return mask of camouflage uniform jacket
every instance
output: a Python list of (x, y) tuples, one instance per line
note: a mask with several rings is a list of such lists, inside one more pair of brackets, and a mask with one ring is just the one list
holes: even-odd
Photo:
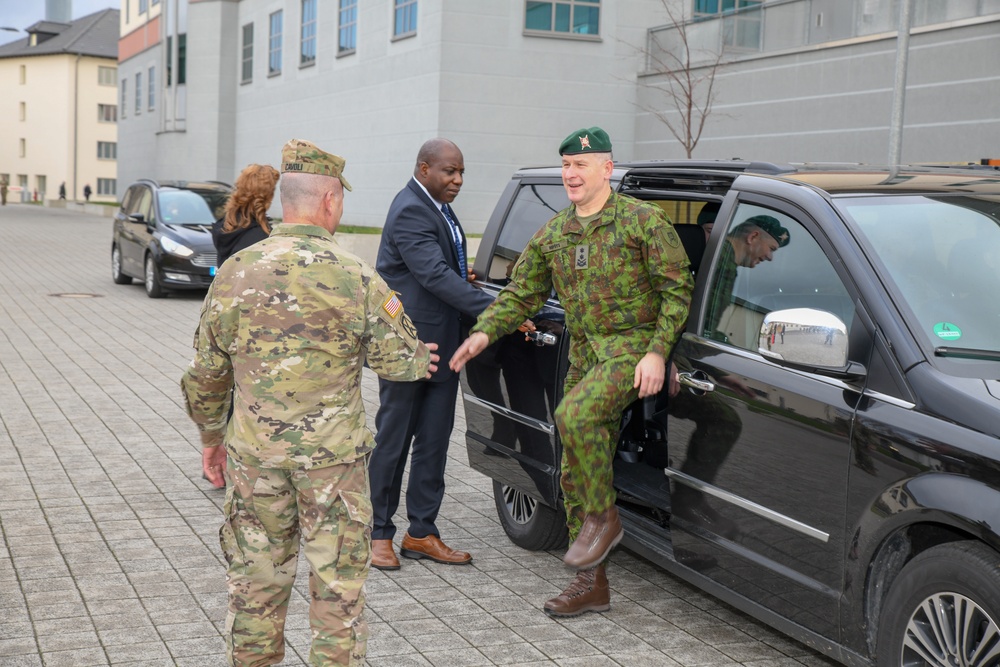
[(565, 310), (566, 325), (572, 339), (568, 360), (574, 365), (586, 369), (601, 361), (623, 355), (644, 356), (648, 351), (667, 357), (687, 319), (693, 285), (686, 253), (668, 218), (659, 207), (612, 192), (599, 217), (585, 227), (578, 221), (574, 204), (560, 212), (532, 237), (516, 264), (510, 282), (500, 293), (496, 301), (480, 316), (473, 330), (486, 333), (492, 343), (538, 311), (554, 288)]
[(330, 233), (318, 226), (283, 224), (276, 226), (270, 237), (234, 255), (221, 267), (205, 299), (195, 340), (196, 354), (181, 383), (189, 415), (203, 432), (225, 430), (230, 390), (233, 386), (233, 413), (224, 437), (228, 452), (243, 464), (264, 468), (306, 469), (353, 461), (373, 449), (374, 441), (367, 428), (360, 388), (363, 363), (387, 380), (414, 381), (427, 373), (431, 352), (416, 338), (416, 331), (396, 296), (370, 266), (338, 246)]

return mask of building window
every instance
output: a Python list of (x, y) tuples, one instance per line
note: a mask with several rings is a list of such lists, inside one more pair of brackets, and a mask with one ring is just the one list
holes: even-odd
[(113, 67), (99, 66), (98, 73), (99, 85), (104, 86), (116, 86), (117, 70)]
[(155, 107), (155, 67), (150, 67), (148, 71), (148, 108), (151, 112)]
[(26, 66), (22, 64), (19, 68), (19, 83), (22, 85), (26, 84)]
[(26, 138), (20, 138), (19, 143), (19, 157), (26, 157)]
[(139, 12), (140, 14), (148, 12), (149, 7), (149, 0), (139, 0)]
[(525, 30), (533, 33), (586, 35), (599, 36), (599, 28), (600, 0), (566, 0), (551, 2), (542, 2), (531, 0), (526, 0), (525, 19)]
[(105, 160), (114, 160), (117, 156), (117, 144), (114, 142), (107, 142), (99, 141), (97, 144), (97, 158)]
[(269, 26), (268, 71), (269, 75), (276, 75), (281, 73), (282, 47), (282, 12), (280, 10), (270, 15)]
[(186, 34), (179, 34), (177, 37), (178, 53), (177, 76), (177, 81), (178, 85), (184, 85), (186, 82)]
[(165, 82), (167, 87), (172, 86), (172, 81), (173, 65), (172, 60), (173, 38), (172, 36), (167, 36), (166, 43), (166, 80)]
[(253, 40), (254, 26), (252, 22), (243, 26), (242, 31), (242, 37), (243, 41), (242, 50), (242, 65), (241, 82), (246, 83), (252, 81), (253, 71)]
[(98, 122), (107, 123), (115, 123), (117, 119), (117, 109), (116, 105), (102, 104), (98, 104)]
[(357, 8), (357, 0), (339, 0), (339, 25), (338, 48), (338, 55), (355, 52), (356, 48)]
[(404, 37), (416, 34), (417, 26), (417, 0), (395, 0), (394, 23), (394, 38)]
[(764, 0), (694, 0), (694, 21), (716, 18), (722, 18), (722, 46), (756, 51), (761, 48), (762, 24), (761, 6)]
[(97, 181), (97, 189), (96, 194), (101, 195), (116, 196), (116, 179), (98, 178)]
[(122, 110), (121, 115), (122, 119), (126, 117), (127, 101), (128, 101), (127, 94), (127, 79), (121, 79), (120, 103), (120, 107)]
[(135, 74), (135, 107), (134, 109), (135, 115), (139, 115), (141, 111), (143, 90), (142, 85), (142, 73), (140, 72)]
[(300, 65), (305, 65), (314, 64), (316, 57), (316, 46), (317, 0), (302, 0), (301, 5), (302, 13), (301, 42)]
[(26, 121), (26, 103), (22, 101), (19, 104), (19, 121)]

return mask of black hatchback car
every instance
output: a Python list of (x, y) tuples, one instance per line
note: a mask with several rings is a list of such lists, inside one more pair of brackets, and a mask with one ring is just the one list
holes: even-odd
[[(725, 162), (617, 164), (612, 183), (618, 191), (660, 206), (670, 215), (693, 263), (696, 285), (687, 327), (670, 357), (678, 391), (635, 403), (622, 416), (614, 476), (627, 546), (682, 578), (846, 664), (887, 666), (1000, 666), (1000, 179), (995, 171), (915, 167), (891, 171), (868, 168)], [(561, 397), (571, 328), (554, 296), (534, 319), (539, 332), (530, 342), (517, 332), (499, 341), (462, 371), (470, 465), (493, 479), (497, 512), (510, 540), (528, 549), (561, 549), (566, 541), (559, 481), (561, 447), (552, 414)], [(482, 290), (497, 293), (531, 234), (567, 203), (558, 168), (521, 170), (512, 178), (485, 231), (474, 266)], [(779, 221), (785, 243), (757, 265), (734, 261), (732, 240), (749, 219), (763, 214)], [(709, 239), (694, 222), (707, 204), (720, 207)]]
[(143, 179), (128, 187), (115, 218), (111, 254), (112, 279), (118, 284), (130, 284), (133, 278), (142, 279), (149, 298), (162, 298), (170, 290), (205, 289), (212, 283), (216, 270), (216, 253), (211, 234), (212, 225), (222, 214), (233, 187), (221, 182), (158, 181)]

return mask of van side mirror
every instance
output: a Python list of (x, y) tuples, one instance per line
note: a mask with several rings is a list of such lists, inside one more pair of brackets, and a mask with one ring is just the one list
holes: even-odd
[(848, 333), (846, 324), (838, 317), (826, 311), (808, 308), (796, 308), (770, 312), (765, 316), (760, 329), (757, 351), (764, 357), (781, 365), (844, 379), (859, 379), (867, 373), (863, 365), (848, 360)]

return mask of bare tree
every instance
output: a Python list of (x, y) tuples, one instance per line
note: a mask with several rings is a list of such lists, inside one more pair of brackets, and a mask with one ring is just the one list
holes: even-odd
[(667, 99), (666, 106), (640, 105), (640, 107), (656, 116), (684, 148), (689, 159), (699, 141), (715, 100), (715, 79), (723, 57), (723, 50), (692, 49), (689, 30), (690, 22), (686, 21), (672, 0), (661, 0), (669, 22), (664, 30), (650, 32), (645, 51), (648, 75), (662, 75), (666, 85), (659, 85), (660, 77), (653, 81), (653, 76), (647, 76), (643, 84), (648, 88), (660, 91)]

